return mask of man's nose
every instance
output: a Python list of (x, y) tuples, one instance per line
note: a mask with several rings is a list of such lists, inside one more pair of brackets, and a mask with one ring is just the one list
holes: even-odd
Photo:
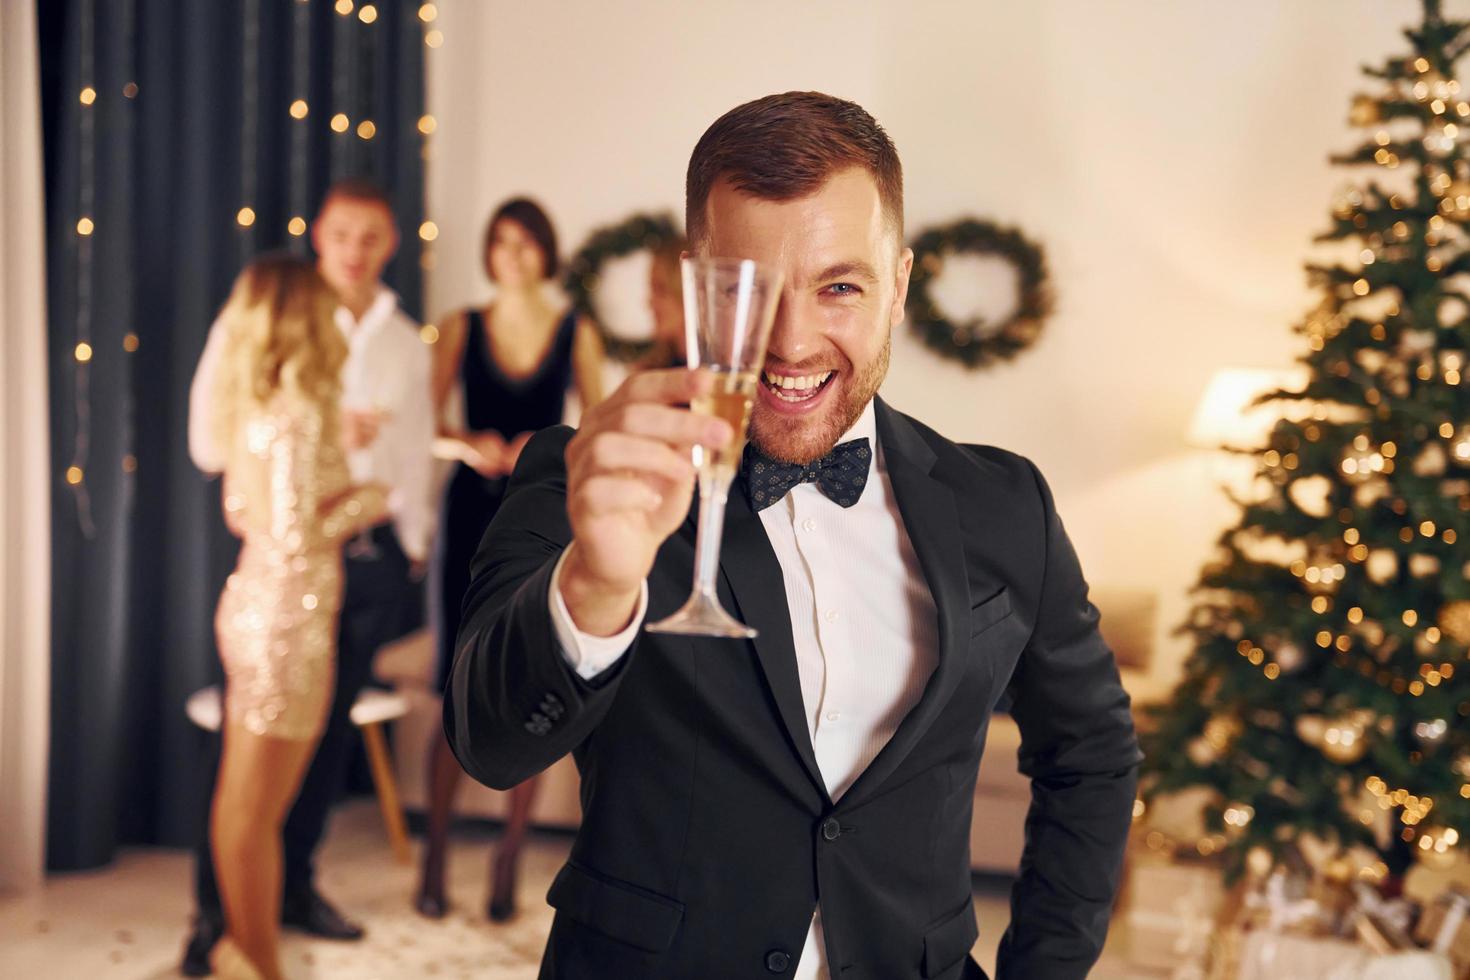
[(768, 347), (769, 355), (778, 360), (794, 364), (800, 362), (817, 350), (820, 336), (820, 324), (810, 310), (805, 310), (789, 296), (783, 296), (778, 304)]

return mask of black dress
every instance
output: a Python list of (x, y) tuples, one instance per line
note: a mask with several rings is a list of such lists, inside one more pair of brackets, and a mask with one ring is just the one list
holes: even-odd
[[(520, 378), (507, 376), (495, 361), (480, 310), (467, 313), (467, 334), (460, 370), (467, 429), (472, 432), (495, 430), (508, 442), (521, 433), (559, 424), (563, 417), (566, 395), (573, 378), (572, 350), (576, 326), (575, 314), (569, 311), (559, 323), (547, 354), (531, 374)], [(501, 501), (507, 478), (486, 479), (466, 464), (459, 463), (447, 485), (435, 555), (435, 629), (438, 657), (437, 683), (442, 692), (452, 664), (462, 601), (470, 580), (470, 564)]]

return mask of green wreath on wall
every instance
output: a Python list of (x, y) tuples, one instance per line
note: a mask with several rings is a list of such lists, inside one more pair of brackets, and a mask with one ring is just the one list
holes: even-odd
[[(1012, 358), (1034, 342), (1053, 306), (1043, 250), (1016, 230), (977, 219), (966, 219), (924, 231), (913, 241), (914, 263), (905, 310), (911, 327), (932, 349), (971, 368), (979, 368)], [(942, 272), (946, 256), (954, 254), (994, 256), (1011, 263), (1017, 274), (1019, 303), (1009, 317), (993, 323), (978, 315), (959, 322), (947, 318), (928, 292), (933, 282)]]
[(666, 213), (637, 213), (620, 222), (595, 230), (568, 263), (564, 287), (576, 311), (586, 316), (598, 327), (609, 357), (622, 362), (634, 362), (652, 348), (652, 340), (632, 340), (611, 329), (597, 309), (596, 296), (602, 268), (607, 261), (647, 250), (654, 250), (681, 237), (672, 217)]

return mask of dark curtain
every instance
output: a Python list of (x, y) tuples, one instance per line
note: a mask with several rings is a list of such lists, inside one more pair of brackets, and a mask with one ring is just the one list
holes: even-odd
[[(236, 550), (221, 521), (218, 487), (193, 469), (186, 452), (187, 392), (206, 333), (242, 264), (261, 251), (284, 248), (307, 254), (309, 237), (288, 231), (293, 216), (310, 220), (329, 181), (344, 176), (374, 177), (394, 198), (404, 242), (386, 277), (411, 315), (420, 315), (423, 199), (424, 26), (417, 1), (337, 5), (327, 0), (40, 0), (39, 10), (47, 193), (53, 519), (53, 651), (47, 864), (55, 871), (103, 865), (123, 843), (192, 845), (199, 825), (204, 752), (182, 709), (189, 693), (220, 678), (211, 625), (215, 602)], [(307, 102), (304, 119), (291, 114), (296, 99)], [(345, 133), (331, 125), (339, 112), (349, 120)]]

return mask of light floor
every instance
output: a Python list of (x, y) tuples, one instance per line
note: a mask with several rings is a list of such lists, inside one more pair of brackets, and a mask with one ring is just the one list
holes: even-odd
[[(319, 864), (319, 884), (324, 893), (369, 930), (365, 941), (342, 945), (288, 934), (283, 950), (290, 979), (357, 980), (428, 977), (449, 980), (534, 980), (552, 912), (544, 903), (544, 894), (570, 845), (565, 836), (533, 836), (524, 854), (520, 892), (521, 913), (511, 924), (490, 924), (484, 917), (490, 837), (466, 838), (453, 849), (449, 888), (455, 907), (448, 918), (434, 923), (418, 916), (409, 905), (417, 869), (393, 861), (372, 800), (347, 802), (338, 812)], [(186, 853), (157, 849), (130, 850), (104, 871), (53, 876), (38, 893), (0, 898), (0, 978), (60, 978), (64, 980), (148, 980), (175, 976), (191, 909), (191, 857)], [(982, 885), (975, 898), (981, 933), (975, 956), (988, 970), (1009, 916), (1004, 887)], [(1127, 967), (1125, 930), (1115, 928), (1107, 954), (1092, 976), (1098, 980), (1155, 980), (1165, 974)]]

